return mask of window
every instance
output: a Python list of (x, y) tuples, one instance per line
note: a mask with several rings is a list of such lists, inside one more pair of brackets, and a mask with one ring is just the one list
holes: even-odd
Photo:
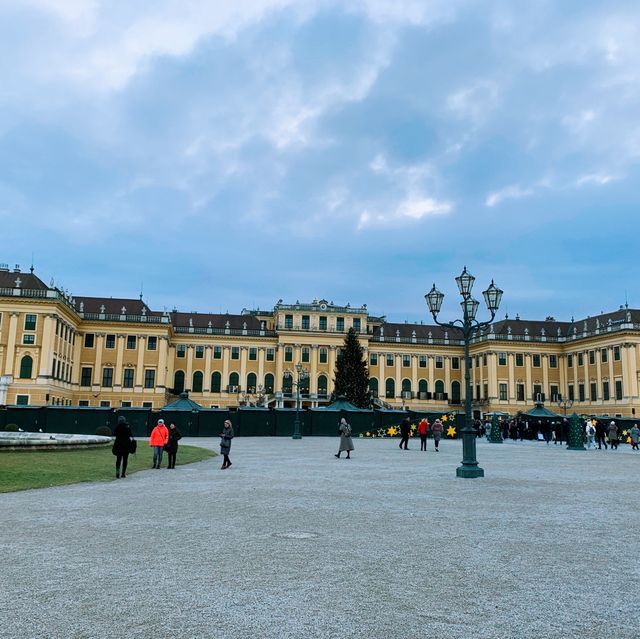
[(515, 358), (515, 365), (516, 367), (520, 367), (524, 366), (524, 355), (521, 353), (516, 353)]
[(30, 379), (32, 376), (33, 360), (30, 355), (26, 355), (22, 357), (20, 365), (20, 372), (19, 377), (22, 379)]
[(525, 401), (525, 385), (520, 383), (516, 385), (516, 393), (517, 401), (521, 402)]
[(506, 353), (502, 352), (498, 354), (498, 364), (504, 367), (507, 363), (507, 358)]
[(269, 394), (274, 392), (274, 376), (270, 373), (266, 375), (265, 376), (264, 384), (265, 392), (265, 393)]
[(310, 316), (308, 315), (302, 315), (302, 329), (307, 330), (310, 328)]
[(184, 371), (179, 370), (174, 373), (174, 386), (173, 390), (176, 395), (184, 391), (185, 375)]
[(558, 391), (558, 386), (556, 385), (552, 385), (551, 384), (550, 389), (551, 400), (554, 402), (558, 401), (560, 399)]
[(113, 383), (113, 368), (109, 367), (104, 367), (102, 373), (102, 387), (112, 387)]
[(135, 350), (136, 348), (137, 343), (137, 339), (135, 335), (128, 335), (127, 337), (126, 348), (129, 350)]
[(623, 398), (623, 389), (622, 380), (617, 379), (619, 380), (615, 380), (615, 399), (618, 400), (622, 400)]
[(88, 400), (81, 400), (78, 402), (78, 406), (81, 407), (87, 407), (90, 405)]
[(532, 366), (538, 368), (541, 366), (541, 358), (540, 354), (533, 354), (532, 357)]
[(584, 358), (583, 353), (578, 353), (578, 366), (581, 367), (584, 365)]
[(125, 368), (123, 372), (123, 388), (133, 388), (134, 382), (134, 368)]
[(88, 333), (84, 335), (84, 347), (87, 348), (93, 348), (94, 346), (94, 334)]
[(144, 388), (151, 389), (155, 387), (155, 369), (145, 369)]
[(248, 373), (246, 383), (247, 392), (252, 394), (256, 394), (257, 382), (257, 377), (255, 373)]
[(221, 390), (221, 373), (216, 371), (212, 373), (211, 382), (211, 392), (215, 393), (219, 393)]
[(608, 361), (608, 354), (607, 349), (601, 349), (600, 353), (601, 357), (601, 362), (603, 363), (607, 363)]
[(389, 378), (386, 380), (385, 389), (385, 396), (390, 399), (395, 398), (395, 382), (393, 378)]
[(477, 384), (475, 388), (476, 394), (476, 400), (480, 400), (481, 398), (481, 389), (480, 384)]
[(373, 398), (377, 398), (378, 396), (378, 380), (375, 378), (370, 378), (369, 381), (369, 390)]
[(340, 332), (344, 331), (344, 317), (337, 317), (336, 320), (336, 329), (339, 333)]
[(483, 354), (483, 366), (487, 366), (487, 353)]
[(427, 357), (424, 355), (420, 355), (419, 358), (419, 367), (422, 368), (426, 368), (427, 366)]
[(285, 315), (285, 328), (288, 329), (292, 329), (293, 327), (293, 315), (289, 314)]
[[(322, 363), (327, 363), (328, 359), (328, 353), (327, 348), (321, 347), (319, 350), (319, 362)], [(375, 355), (376, 362), (377, 364), (377, 355), (373, 354), (371, 355), (372, 359)]]
[(478, 355), (476, 355), (475, 360), (475, 365), (477, 368), (480, 367), (480, 356)]
[(550, 355), (549, 356), (549, 367), (552, 368), (557, 368), (558, 361), (557, 359), (557, 355), (553, 354), (552, 354)]
[(320, 316), (319, 319), (319, 330), (327, 330), (327, 317), (325, 316)]
[(100, 407), (106, 408), (110, 408), (111, 406), (111, 402), (108, 400), (101, 400), (100, 403)]
[(153, 407), (153, 403), (151, 402), (143, 402), (142, 405), (143, 408), (151, 409)]
[(155, 336), (149, 336), (147, 339), (147, 350), (153, 351), (157, 350), (157, 337)]
[(441, 356), (436, 356), (435, 359), (435, 368), (438, 369), (442, 369), (443, 367), (443, 357)]
[(402, 357), (402, 366), (405, 367), (410, 367), (411, 363), (410, 359), (411, 361), (410, 355), (406, 354), (403, 354)]
[(222, 357), (222, 350), (221, 346), (214, 346), (213, 351), (213, 359), (221, 359)]
[(232, 372), (229, 376), (229, 385), (228, 392), (240, 392), (239, 378), (239, 374), (236, 372)]
[(585, 401), (585, 385), (581, 382), (578, 386), (578, 395), (580, 403)]
[(195, 348), (195, 358), (198, 359), (203, 359), (204, 357), (204, 346), (198, 344)]
[(456, 369), (456, 370), (460, 369), (460, 358), (458, 357), (452, 357), (451, 360), (451, 365), (452, 369)]
[(544, 401), (544, 397), (542, 391), (542, 386), (539, 384), (534, 384), (533, 387), (533, 397), (534, 401)]
[(595, 351), (592, 350), (588, 352), (589, 358), (589, 364), (594, 365), (595, 363)]
[(248, 355), (249, 360), (253, 361), (257, 360), (257, 348), (255, 347), (250, 347), (249, 350), (249, 357)]
[(179, 358), (185, 358), (186, 354), (186, 347), (184, 344), (180, 344), (178, 345), (177, 346), (176, 353), (176, 357)]
[(203, 373), (200, 371), (196, 371), (193, 373), (192, 384), (192, 392), (203, 392)]
[(386, 365), (389, 366), (393, 366), (394, 364), (394, 355), (392, 354), (387, 354), (386, 357)]
[(620, 348), (619, 346), (615, 346), (613, 349), (613, 355), (614, 361), (620, 361), (621, 357)]
[(354, 318), (353, 321), (353, 327), (355, 331), (360, 332), (361, 330), (361, 319), (359, 318)]
[(572, 401), (575, 401), (575, 393), (574, 386), (572, 385), (568, 385), (568, 399)]
[(310, 351), (309, 347), (304, 346), (306, 347), (302, 347), (301, 352), (301, 359), (303, 363), (308, 363), (310, 360)]
[(597, 399), (597, 385), (595, 382), (591, 382), (593, 383), (590, 383), (590, 397), (591, 401), (596, 401)]
[(505, 383), (499, 383), (499, 398), (502, 402), (503, 401), (507, 400), (507, 384)]
[(240, 356), (240, 348), (236, 346), (231, 347), (231, 359), (234, 360), (238, 360)]
[(569, 368), (573, 368), (573, 354), (572, 356), (571, 354), (567, 356), (567, 367)]
[(31, 345), (35, 344), (35, 335), (33, 334), (24, 334), (23, 337), (23, 344), (27, 345)]
[(610, 393), (609, 382), (604, 380), (603, 385), (603, 397), (602, 397), (604, 401), (609, 401), (610, 399)]
[(378, 357), (377, 353), (370, 353), (369, 362), (371, 366), (377, 366), (378, 362)]
[(27, 314), (26, 313), (25, 318), (24, 330), (28, 330), (31, 331), (36, 330), (36, 324), (37, 316), (34, 314)]
[(274, 361), (275, 359), (275, 350), (272, 348), (267, 348), (266, 351), (266, 361)]
[(90, 387), (92, 383), (92, 367), (82, 367), (81, 371), (81, 375), (80, 386), (85, 387)]
[(106, 337), (105, 344), (105, 348), (109, 349), (113, 349), (115, 348), (116, 336), (112, 334), (107, 334)]
[(18, 405), (25, 406), (29, 404), (29, 395), (17, 395), (16, 398), (16, 405)]
[(287, 362), (292, 362), (293, 360), (293, 348), (290, 346), (286, 346), (284, 352), (284, 361)]
[(121, 407), (123, 408), (127, 408), (131, 407), (132, 404), (131, 401), (127, 401), (123, 400), (121, 402)]

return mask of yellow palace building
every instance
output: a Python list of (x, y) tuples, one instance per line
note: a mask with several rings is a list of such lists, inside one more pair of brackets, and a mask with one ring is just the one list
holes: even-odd
[[(295, 398), (296, 364), (300, 363), (308, 375), (300, 384), (303, 407), (326, 404), (332, 391), (336, 357), (349, 327), (358, 331), (367, 359), (374, 403), (420, 410), (461, 410), (464, 397), (462, 336), (434, 325), (385, 322), (385, 318), (370, 316), (366, 307), (337, 306), (326, 300), (289, 304), (278, 301), (270, 311), (244, 310), (238, 314), (213, 314), (154, 311), (141, 299), (73, 297), (28, 272), (0, 265), (0, 405), (63, 405), (160, 408), (182, 391), (204, 407), (236, 407), (242, 405), (291, 406)], [(548, 407), (598, 415), (632, 417), (640, 407), (638, 374), (640, 350), (640, 310), (623, 309), (574, 321), (503, 319), (475, 335), (471, 346), (473, 405), (476, 414), (495, 411), (514, 413), (531, 408), (536, 401), (545, 401)]]

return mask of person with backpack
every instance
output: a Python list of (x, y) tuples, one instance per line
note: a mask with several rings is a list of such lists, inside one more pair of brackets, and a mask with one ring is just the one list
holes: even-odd
[(153, 464), (152, 468), (159, 469), (161, 465), (164, 447), (168, 442), (169, 435), (167, 427), (166, 427), (163, 419), (159, 419), (157, 424), (152, 431), (150, 437), (149, 446), (153, 448)]
[(595, 448), (595, 435), (596, 431), (591, 419), (587, 419), (585, 423), (586, 448), (589, 449)]
[(116, 456), (116, 479), (121, 477), (125, 479), (128, 463), (128, 456), (132, 449), (131, 445), (134, 440), (131, 429), (124, 416), (119, 416), (114, 432), (114, 441), (112, 449), (112, 453)]
[(350, 459), (350, 452), (354, 450), (354, 447), (352, 439), (352, 429), (343, 416), (340, 421), (339, 425), (340, 441), (340, 445), (338, 453), (335, 454), (335, 457), (340, 458), (341, 452), (345, 451), (347, 454), (345, 459)]

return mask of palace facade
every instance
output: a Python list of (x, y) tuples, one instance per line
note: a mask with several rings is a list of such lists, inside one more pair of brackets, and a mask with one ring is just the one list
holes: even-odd
[[(463, 343), (459, 334), (428, 324), (391, 323), (369, 314), (366, 307), (337, 306), (325, 300), (288, 304), (279, 301), (271, 311), (244, 310), (239, 314), (213, 314), (154, 311), (141, 299), (73, 297), (29, 272), (0, 265), (0, 405), (64, 405), (160, 408), (183, 390), (204, 407), (235, 407), (240, 405), (293, 406), (300, 363), (307, 375), (299, 381), (303, 407), (326, 404), (332, 391), (336, 357), (349, 327), (357, 330), (367, 358), (372, 392), (375, 403), (418, 410), (461, 410), (464, 399)], [(475, 335), (470, 350), (474, 412), (515, 412), (530, 409), (537, 400), (558, 411), (632, 417), (639, 410), (640, 310), (623, 309), (575, 321), (504, 319)]]

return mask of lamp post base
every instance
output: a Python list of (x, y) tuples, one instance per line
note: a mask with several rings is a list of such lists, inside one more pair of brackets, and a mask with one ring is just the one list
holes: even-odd
[(302, 435), (298, 433), (294, 433), (292, 437), (292, 439), (297, 440), (302, 439)]
[(484, 477), (484, 470), (477, 466), (470, 466), (460, 465), (456, 470), (456, 476), (462, 478), (473, 478)]

